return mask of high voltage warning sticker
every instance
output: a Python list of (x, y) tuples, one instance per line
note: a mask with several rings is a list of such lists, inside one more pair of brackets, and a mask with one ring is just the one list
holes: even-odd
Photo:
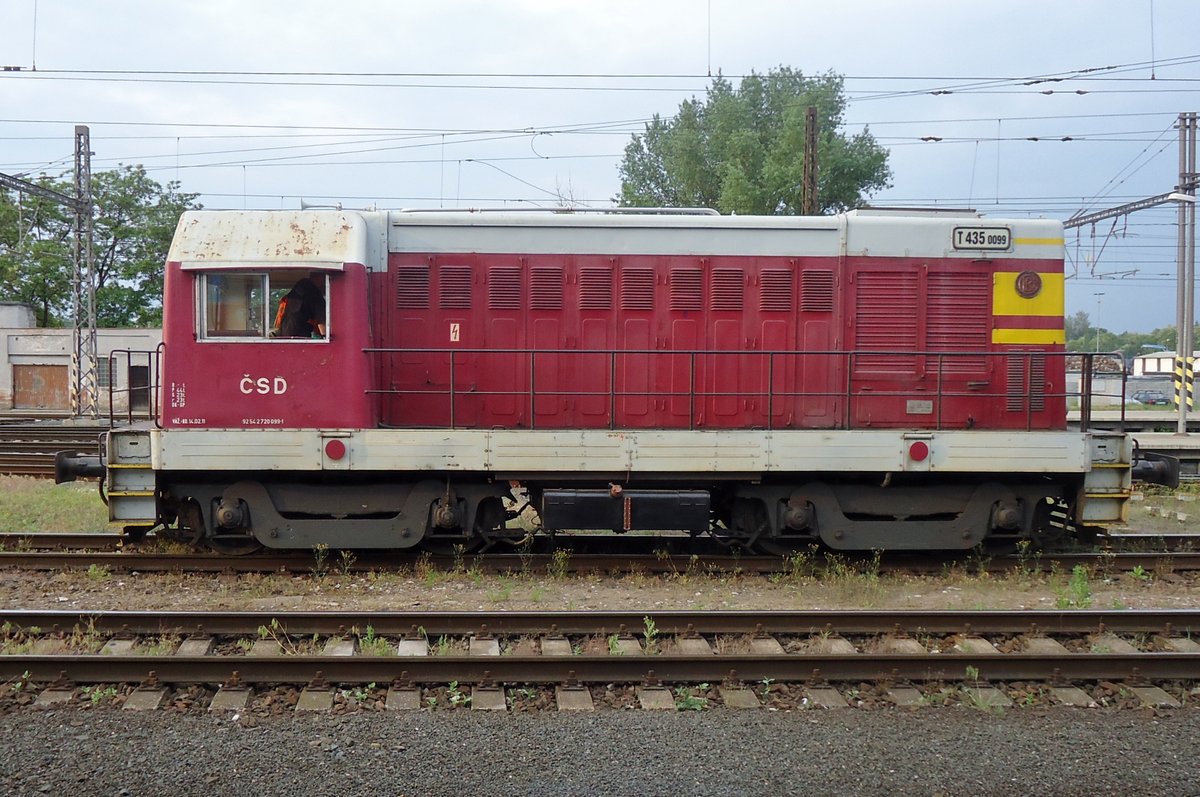
[(1192, 409), (1194, 405), (1194, 357), (1180, 358), (1176, 357), (1174, 361), (1174, 370), (1175, 374), (1174, 385), (1174, 403), (1177, 408), (1180, 404), (1181, 397), (1185, 397), (1188, 410)]

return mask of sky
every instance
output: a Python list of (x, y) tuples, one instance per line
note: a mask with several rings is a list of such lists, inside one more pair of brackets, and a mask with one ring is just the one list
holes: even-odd
[[(1179, 180), (1178, 114), (1200, 110), (1200, 7), (1197, 0), (1057, 0), (1036, 2), (735, 0), (613, 0), (598, 4), (542, 0), (399, 2), (281, 0), (178, 2), (158, 0), (0, 0), (0, 173), (66, 175), (73, 163), (73, 126), (89, 125), (93, 171), (140, 163), (159, 183), (177, 181), (208, 208), (267, 209), (337, 204), (350, 208), (609, 206), (620, 191), (618, 168), (625, 146), (655, 113), (670, 118), (684, 99), (702, 98), (713, 74), (737, 79), (784, 65), (811, 75), (831, 71), (846, 77), (846, 134), (868, 129), (890, 153), (892, 186), (868, 198), (875, 206), (972, 207), (990, 216), (1068, 218), (1172, 191)], [(1176, 210), (1173, 204), (1067, 232), (1067, 313), (1082, 311), (1112, 331), (1146, 331), (1175, 323)]]

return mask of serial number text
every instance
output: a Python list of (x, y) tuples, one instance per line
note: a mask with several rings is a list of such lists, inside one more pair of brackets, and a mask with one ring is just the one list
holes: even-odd
[(1011, 233), (1008, 228), (996, 227), (955, 227), (953, 231), (952, 242), (954, 249), (1006, 250), (1010, 248), (1011, 242)]

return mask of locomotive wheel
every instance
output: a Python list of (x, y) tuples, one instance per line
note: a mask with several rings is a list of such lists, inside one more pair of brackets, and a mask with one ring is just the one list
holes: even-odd
[(190, 546), (198, 546), (204, 535), (205, 528), (200, 508), (196, 502), (190, 500), (181, 504), (178, 511), (176, 528), (163, 528), (158, 532), (158, 536), (178, 543)]
[(769, 524), (764, 504), (760, 500), (739, 498), (734, 500), (730, 516), (730, 527), (712, 527), (709, 534), (718, 542), (725, 546), (753, 550), (758, 539), (768, 528)]

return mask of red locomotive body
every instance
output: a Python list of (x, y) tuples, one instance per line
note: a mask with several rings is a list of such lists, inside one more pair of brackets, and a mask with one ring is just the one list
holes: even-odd
[(859, 212), (836, 217), (764, 218), (685, 214), (299, 211), (188, 213), (181, 219), (166, 271), (161, 411), (158, 427), (115, 430), (108, 440), (109, 478), (121, 483), (113, 519), (174, 526), (217, 547), (406, 547), (430, 540), (493, 543), (526, 534), (509, 526), (525, 499), (547, 528), (676, 529), (746, 545), (794, 545), (818, 540), (840, 548), (965, 548), (992, 536), (1041, 539), (1078, 523), (1120, 519), (1130, 488), (1130, 444), (1123, 436), (1067, 431), (1061, 227), (1054, 221), (984, 221), (970, 212)]
[(993, 287), (999, 275), (1033, 274), (1061, 285), (1061, 260), (964, 262), (960, 259), (698, 256), (611, 256), (568, 252), (533, 256), (493, 253), (392, 255), (387, 274), (378, 275), (374, 295), (381, 298), (381, 347), (396, 350), (377, 373), (393, 389), (381, 409), (386, 425), (528, 428), (794, 429), (889, 428), (1065, 429), (1064, 358), (1019, 355), (1015, 352), (1062, 352), (1062, 313), (1019, 319), (1038, 338), (1057, 342), (1033, 346), (993, 343)]

